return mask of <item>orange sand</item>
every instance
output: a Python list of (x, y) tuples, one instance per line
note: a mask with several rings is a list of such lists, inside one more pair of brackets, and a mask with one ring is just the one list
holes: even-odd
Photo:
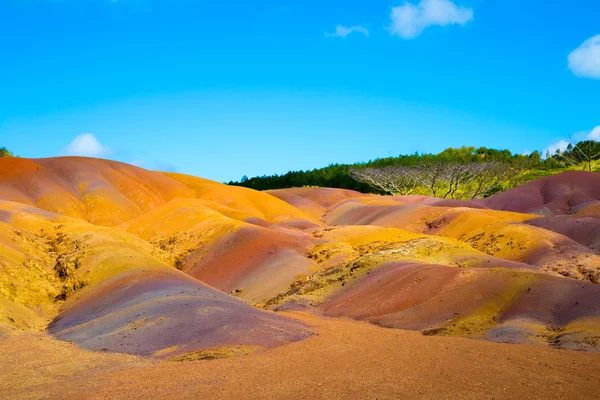
[(366, 323), (342, 320), (325, 319), (307, 314), (290, 314), (314, 326), (319, 334), (307, 340), (243, 357), (206, 361), (156, 363), (132, 356), (86, 352), (70, 344), (56, 341), (43, 334), (25, 334), (0, 342), (0, 398), (11, 399), (99, 399), (103, 398), (160, 399), (263, 399), (267, 398), (280, 399), (498, 399), (600, 399), (600, 354), (557, 350), (531, 345), (506, 345), (468, 339), (424, 336), (416, 332), (380, 328)]

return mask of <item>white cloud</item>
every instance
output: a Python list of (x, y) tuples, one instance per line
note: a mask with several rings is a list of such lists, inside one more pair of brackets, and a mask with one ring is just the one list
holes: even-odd
[(590, 131), (586, 138), (587, 140), (591, 140), (600, 141), (600, 126), (596, 126), (592, 131)]
[(407, 1), (401, 6), (393, 7), (391, 14), (391, 23), (388, 29), (392, 35), (397, 35), (405, 39), (410, 39), (418, 36), (426, 28), (434, 25), (445, 26), (455, 24), (464, 25), (473, 19), (473, 10), (468, 8), (458, 6), (449, 0), (421, 0), (418, 4), (414, 4)]
[(344, 38), (353, 33), (360, 33), (366, 35), (364, 36), (369, 36), (369, 31), (365, 27), (359, 26), (346, 27), (342, 25), (338, 25), (334, 33), (326, 33), (325, 37), (342, 37)]
[(573, 74), (580, 77), (595, 79), (600, 79), (600, 35), (597, 35), (587, 40), (580, 46), (568, 55), (569, 67)]
[(573, 145), (579, 141), (590, 140), (600, 141), (600, 125), (589, 131), (580, 131), (571, 136), (569, 140), (564, 139), (556, 142), (552, 144), (544, 150), (542, 155), (546, 156), (545, 155), (548, 150), (553, 156), (557, 149), (562, 152), (567, 148), (569, 144)]
[(547, 152), (551, 153), (550, 154), (550, 155), (554, 155), (557, 149), (561, 152), (565, 151), (570, 143), (569, 141), (565, 140), (559, 140), (546, 148), (543, 153), (544, 157)]
[(110, 149), (102, 145), (95, 136), (96, 135), (90, 133), (86, 133), (78, 136), (74, 138), (66, 148), (66, 154), (73, 156), (101, 157), (109, 153)]

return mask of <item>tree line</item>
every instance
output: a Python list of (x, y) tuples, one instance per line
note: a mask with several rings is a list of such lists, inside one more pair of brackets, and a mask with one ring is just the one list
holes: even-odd
[(500, 150), (483, 147), (449, 148), (437, 154), (415, 154), (384, 158), (353, 164), (333, 164), (326, 167), (307, 171), (291, 171), (285, 174), (250, 178), (244, 177), (238, 182), (230, 182), (228, 184), (262, 190), (309, 186), (329, 187), (355, 190), (366, 193), (401, 195), (412, 194), (423, 194), (442, 198), (467, 199), (486, 197), (528, 181), (569, 169), (579, 169), (594, 171), (600, 158), (600, 142), (588, 140), (570, 144), (564, 151), (558, 150), (553, 154), (546, 153), (544, 157), (537, 151), (527, 154), (514, 154), (508, 150)]

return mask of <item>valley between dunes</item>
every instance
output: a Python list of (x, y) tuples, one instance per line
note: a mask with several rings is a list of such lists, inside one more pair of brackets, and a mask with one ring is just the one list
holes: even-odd
[(486, 199), (467, 201), (444, 200), (422, 196), (384, 197), (337, 189), (309, 187), (260, 192), (181, 174), (150, 171), (118, 162), (90, 158), (68, 157), (43, 159), (0, 158), (0, 398), (514, 398), (600, 398), (600, 173), (568, 172), (534, 181)]

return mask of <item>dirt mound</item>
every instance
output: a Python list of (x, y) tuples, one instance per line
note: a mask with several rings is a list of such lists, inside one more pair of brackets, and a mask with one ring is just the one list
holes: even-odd
[(596, 201), (596, 202), (587, 203), (586, 202), (584, 207), (578, 207), (578, 210), (576, 211), (576, 215), (582, 217), (600, 217), (600, 201)]
[(48, 328), (49, 332), (60, 340), (76, 342), (85, 349), (118, 352), (149, 356), (170, 357), (203, 349), (218, 348), (230, 346), (256, 346), (268, 348), (305, 338), (310, 335), (310, 330), (299, 323), (283, 317), (257, 310), (242, 302), (176, 271), (145, 271), (141, 270), (124, 274), (97, 286), (91, 291), (84, 292), (68, 304)]
[[(600, 336), (600, 286), (592, 284), (581, 284), (573, 281), (531, 273), (476, 269), (464, 270), (443, 266), (400, 263), (390, 263), (377, 269), (363, 279), (349, 283), (345, 289), (332, 297), (319, 307), (327, 316), (346, 317), (363, 320), (388, 327), (420, 330), (429, 335), (455, 335), (485, 338), (493, 337), (496, 341), (545, 343), (557, 347), (596, 350)], [(503, 338), (502, 330), (508, 322), (512, 322), (513, 333), (507, 338)], [(587, 331), (583, 332), (578, 327), (582, 324), (588, 324)]]
[[(281, 290), (291, 283), (297, 275), (309, 273), (314, 268), (314, 264), (304, 256), (316, 240), (311, 236), (295, 229), (277, 224), (239, 212), (224, 206), (217, 207), (213, 201), (180, 199), (168, 203), (144, 215), (121, 225), (122, 228), (148, 241), (171, 256), (170, 263), (175, 267), (225, 292), (255, 303)], [(312, 227), (321, 227), (309, 221)]]
[(587, 247), (594, 252), (600, 254), (600, 219), (587, 217), (565, 216), (559, 216), (555, 217), (549, 217), (532, 219), (527, 222), (528, 224), (555, 232), (570, 238), (582, 245)]
[(563, 173), (542, 178), (525, 184), (505, 192), (492, 196), (483, 202), (486, 206), (493, 209), (547, 215), (547, 216), (568, 214), (571, 210), (579, 205), (600, 200), (600, 174), (592, 172), (574, 171), (563, 172)]
[[(64, 217), (17, 203), (1, 202), (4, 222), (0, 226), (0, 248), (0, 280), (3, 284), (0, 293), (0, 325), (2, 333), (43, 328), (49, 319), (59, 313), (50, 325), (49, 331), (62, 340), (72, 341), (90, 349), (115, 351), (164, 357), (198, 350), (231, 346), (270, 347), (304, 338), (310, 333), (306, 328), (288, 319), (258, 310), (187, 275), (166, 263), (171, 259), (169, 252), (121, 229), (92, 225), (79, 219)], [(246, 223), (231, 219), (211, 209), (201, 209), (207, 214), (196, 214), (197, 219), (210, 224), (210, 215), (216, 215), (218, 219), (241, 225)], [(175, 225), (183, 224), (175, 219)], [(167, 225), (164, 232), (171, 228)]]
[(96, 224), (107, 225), (115, 225), (151, 209), (175, 197), (191, 197), (194, 193), (182, 184), (172, 180), (159, 173), (148, 171), (126, 164), (106, 160), (72, 157), (36, 160), (4, 158), (0, 159), (0, 198), (35, 206), (48, 211), (81, 218)]
[(309, 235), (290, 235), (281, 232), (250, 225), (232, 231), (189, 254), (183, 261), (182, 270), (196, 278), (227, 293), (231, 293), (252, 303), (260, 303), (285, 289), (300, 276), (309, 275), (317, 269), (316, 264), (305, 256), (308, 251), (317, 241)]
[(401, 228), (412, 232), (453, 238), (495, 258), (538, 266), (551, 273), (594, 282), (600, 282), (600, 258), (593, 248), (583, 246), (595, 243), (597, 220), (592, 218), (585, 220), (570, 216), (544, 223), (529, 214), (462, 207), (436, 207), (420, 205), (386, 204), (366, 204), (348, 201), (339, 204), (330, 211), (325, 221), (331, 225), (372, 225)]
[[(306, 338), (311, 333), (304, 325), (259, 308), (317, 310), (331, 316), (351, 317), (390, 327), (418, 329), (432, 335), (466, 336), (489, 340), (540, 343), (559, 347), (588, 350), (598, 348), (598, 287), (588, 282), (600, 282), (600, 226), (592, 216), (600, 194), (597, 174), (569, 173), (537, 181), (487, 200), (467, 202), (435, 199), (423, 196), (385, 197), (329, 188), (301, 188), (261, 192), (180, 174), (154, 172), (112, 161), (83, 158), (36, 159), (0, 159), (0, 336), (24, 330), (41, 330), (52, 320), (49, 331), (61, 340), (72, 341), (87, 348), (186, 360), (225, 354), (251, 354), (256, 348), (272, 347)], [(546, 217), (508, 210), (512, 207), (522, 211), (566, 215)]]
[(434, 197), (419, 195), (407, 195), (405, 196), (397, 196), (396, 198), (403, 203), (408, 204), (418, 204), (427, 206), (442, 207), (466, 207), (479, 209), (482, 208), (486, 208), (482, 201), (478, 200), (464, 200), (446, 199), (442, 199)]
[(285, 225), (289, 224), (293, 227), (296, 223), (308, 221), (319, 224), (317, 219), (280, 199), (265, 192), (261, 192), (241, 187), (230, 186), (187, 175), (171, 173), (166, 173), (165, 175), (184, 184), (195, 192), (197, 197), (204, 200), (208, 200), (251, 215), (258, 218), (274, 223)]
[(301, 188), (297, 188), (272, 190), (266, 192), (285, 201), (315, 216), (320, 217), (335, 205), (343, 201), (351, 199), (359, 199), (372, 198), (377, 196), (369, 195), (354, 191), (345, 189), (326, 188), (314, 187), (305, 187)]
[(114, 161), (79, 157), (60, 157), (43, 159), (0, 158), (0, 199), (22, 203), (59, 214), (81, 218), (97, 225), (114, 226), (144, 214), (172, 200), (180, 198), (196, 198), (213, 202), (223, 209), (227, 208), (272, 222), (284, 224), (288, 222), (292, 224), (308, 221), (318, 224), (317, 220), (292, 206), (270, 195), (248, 189), (224, 185), (213, 181), (177, 174), (165, 174)]
[(299, 194), (294, 194), (299, 190), (289, 189), (282, 189), (278, 190), (270, 190), (266, 192), (295, 207), (316, 218), (320, 218), (327, 210), (327, 208), (321, 204)]

